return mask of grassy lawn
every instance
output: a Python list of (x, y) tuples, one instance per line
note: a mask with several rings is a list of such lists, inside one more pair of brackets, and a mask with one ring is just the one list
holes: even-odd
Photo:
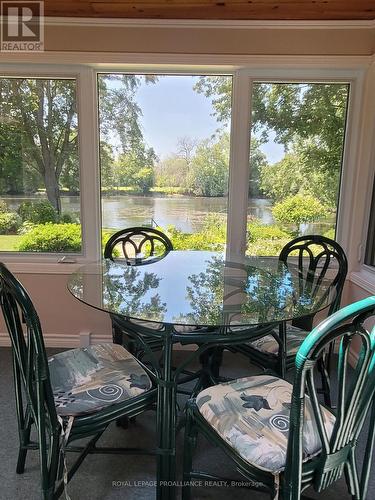
[(0, 235), (0, 251), (13, 251), (18, 249), (19, 242), (22, 236), (20, 235)]

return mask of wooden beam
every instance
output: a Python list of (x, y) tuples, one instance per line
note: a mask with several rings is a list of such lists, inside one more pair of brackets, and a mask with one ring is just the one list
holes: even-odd
[(273, 20), (368, 20), (375, 19), (375, 0), (235, 0), (143, 0), (139, 1), (119, 0), (45, 0), (45, 16), (75, 17), (102, 17), (125, 18), (174, 19), (184, 19)]

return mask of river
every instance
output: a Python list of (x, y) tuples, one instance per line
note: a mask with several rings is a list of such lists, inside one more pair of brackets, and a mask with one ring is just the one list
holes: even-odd
[[(156, 224), (164, 228), (170, 224), (185, 232), (192, 232), (199, 231), (206, 216), (211, 213), (226, 213), (227, 207), (227, 198), (221, 197), (216, 198), (204, 197), (172, 196), (145, 196), (123, 195), (119, 196), (102, 197), (102, 207), (103, 227), (117, 229), (131, 226)], [(259, 219), (265, 224), (273, 224), (271, 201), (266, 199), (249, 199), (248, 210), (248, 215)], [(62, 206), (63, 212), (79, 213), (80, 209), (79, 196), (62, 196)], [(316, 224), (305, 225), (302, 232), (323, 232), (333, 226), (333, 220), (331, 216), (330, 220)], [(40, 196), (28, 197), (13, 197), (0, 198), (6, 202), (11, 210), (16, 210), (22, 201), (42, 199)]]

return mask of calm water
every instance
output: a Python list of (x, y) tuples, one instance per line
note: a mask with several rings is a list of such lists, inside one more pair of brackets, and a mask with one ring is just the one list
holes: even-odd
[[(148, 225), (152, 222), (160, 226), (165, 227), (170, 224), (185, 232), (194, 232), (200, 230), (205, 217), (211, 213), (227, 213), (227, 198), (184, 197), (174, 196), (169, 197), (155, 196), (111, 196), (102, 199), (103, 227), (117, 229), (137, 225)], [(273, 220), (271, 211), (272, 205), (270, 201), (265, 199), (249, 199), (248, 214), (259, 219), (265, 224), (271, 224)], [(62, 198), (62, 207), (64, 211), (80, 213), (79, 197), (67, 196)], [(37, 200), (42, 198), (37, 197), (3, 197), (11, 210), (16, 210), (22, 201), (29, 199)], [(313, 231), (319, 232), (327, 230), (332, 224), (332, 220), (325, 223), (307, 225), (303, 228), (305, 232)]]

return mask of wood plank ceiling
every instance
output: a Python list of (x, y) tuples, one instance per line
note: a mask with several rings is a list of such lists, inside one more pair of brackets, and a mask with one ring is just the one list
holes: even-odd
[(74, 17), (118, 18), (159, 19), (246, 20), (375, 20), (375, 0), (234, 0), (142, 0), (138, 1), (122, 0), (45, 0), (45, 16)]

